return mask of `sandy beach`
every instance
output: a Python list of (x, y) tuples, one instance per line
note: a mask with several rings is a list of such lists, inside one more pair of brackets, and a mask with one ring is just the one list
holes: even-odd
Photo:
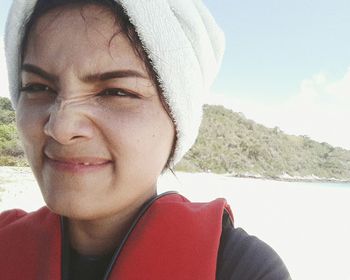
[[(275, 249), (282, 258), (290, 271), (292, 278), (299, 280), (322, 279), (350, 280), (350, 184), (290, 182), (242, 178), (235, 178), (221, 175), (176, 173), (177, 178), (170, 174), (164, 175), (159, 181), (159, 193), (170, 190), (176, 190), (193, 201), (206, 201), (221, 197), (226, 198), (233, 211), (235, 219), (235, 226), (244, 228), (249, 234), (257, 236)], [(44, 204), (32, 174), (28, 168), (20, 168), (0, 167), (0, 211), (13, 208), (21, 208), (31, 212)]]

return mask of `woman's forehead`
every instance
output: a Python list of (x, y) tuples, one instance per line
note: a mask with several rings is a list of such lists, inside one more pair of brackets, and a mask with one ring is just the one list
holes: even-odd
[(141, 71), (147, 75), (147, 71), (143, 62), (135, 52), (133, 47), (128, 39), (115, 22), (113, 15), (105, 18), (95, 18), (101, 13), (96, 9), (96, 5), (90, 5), (82, 9), (78, 7), (70, 8), (66, 7), (61, 11), (52, 11), (42, 16), (29, 34), (28, 42), (24, 59), (24, 63), (38, 64), (46, 68), (56, 68), (51, 70), (57, 72), (73, 66), (81, 70), (81, 72), (89, 72), (93, 69), (98, 72), (100, 71), (111, 70), (116, 67), (124, 69), (132, 69)]
[(42, 37), (64, 37), (71, 36), (72, 38), (77, 37), (82, 40), (88, 36), (93, 41), (97, 39), (100, 41), (104, 38), (106, 42), (109, 42), (113, 35), (120, 35), (122, 32), (116, 20), (116, 16), (106, 7), (89, 4), (91, 5), (79, 6), (72, 6), (70, 5), (56, 8), (45, 13), (38, 18), (29, 34), (29, 38), (39, 39)]

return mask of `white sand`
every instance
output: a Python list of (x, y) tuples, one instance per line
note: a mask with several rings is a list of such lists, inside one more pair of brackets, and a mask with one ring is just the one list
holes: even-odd
[(29, 168), (20, 168), (4, 167), (0, 167), (0, 211), (9, 209), (18, 208), (28, 211), (33, 211), (45, 204), (41, 196), (41, 194), (33, 175)]
[[(249, 233), (257, 236), (273, 247), (279, 254), (287, 265), (293, 279), (300, 280), (327, 280), (350, 280), (350, 185), (346, 185), (306, 183), (294, 183), (264, 180), (246, 179), (241, 179), (209, 174), (195, 174), (177, 173), (178, 180), (171, 175), (166, 175), (159, 180), (159, 191), (176, 190), (193, 201), (207, 201), (219, 197), (226, 197), (234, 213), (236, 226), (242, 227)], [(5, 189), (0, 195), (0, 211), (13, 208), (21, 208), (31, 212), (44, 204), (32, 175), (28, 169), (21, 169), (0, 167), (0, 188)]]

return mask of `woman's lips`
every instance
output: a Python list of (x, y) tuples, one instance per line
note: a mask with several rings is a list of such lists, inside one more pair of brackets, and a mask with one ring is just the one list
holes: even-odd
[(102, 169), (106, 167), (113, 162), (110, 160), (98, 158), (90, 157), (79, 157), (69, 158), (55, 157), (51, 157), (47, 156), (46, 158), (49, 165), (55, 169), (60, 171), (76, 173), (81, 172), (88, 172), (97, 171)]

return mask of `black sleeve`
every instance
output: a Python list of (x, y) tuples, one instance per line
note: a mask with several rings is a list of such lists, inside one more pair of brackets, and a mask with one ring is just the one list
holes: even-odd
[(288, 271), (282, 260), (274, 250), (268, 245), (254, 236), (250, 236), (242, 228), (234, 228), (230, 222), (228, 216), (224, 214), (223, 222), (223, 226), (217, 262), (217, 270), (216, 279), (219, 280), (289, 280), (291, 279)]

